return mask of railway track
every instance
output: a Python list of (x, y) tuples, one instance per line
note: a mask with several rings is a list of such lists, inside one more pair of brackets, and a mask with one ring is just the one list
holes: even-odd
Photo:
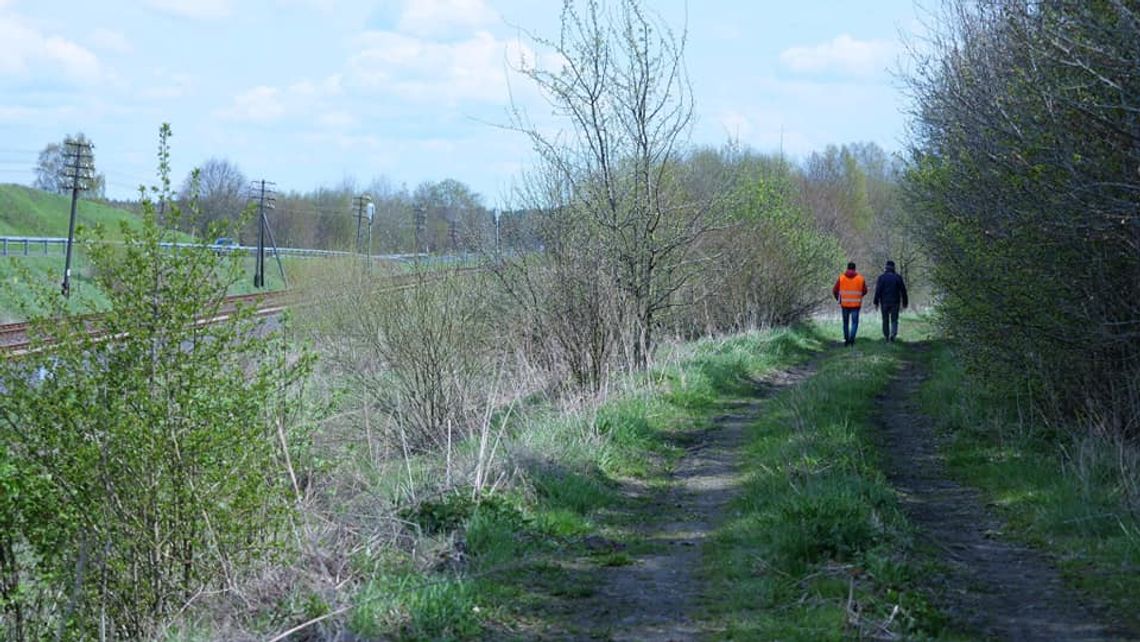
[[(228, 296), (223, 301), (221, 309), (218, 314), (211, 317), (199, 319), (198, 324), (207, 324), (225, 320), (240, 304), (251, 304), (255, 306), (257, 316), (266, 316), (281, 312), (289, 306), (283, 292), (270, 292)], [(29, 322), (18, 322), (0, 325), (0, 356), (17, 356), (26, 352), (30, 343), (28, 336)], [(100, 333), (95, 328), (98, 315), (90, 315), (86, 320), (92, 334)]]
[[(196, 323), (205, 324), (226, 320), (239, 304), (251, 304), (255, 306), (255, 316), (272, 316), (292, 307), (311, 305), (321, 303), (317, 301), (298, 301), (286, 292), (265, 292), (241, 295), (226, 296), (219, 314), (199, 319)], [(27, 335), (29, 324), (25, 322), (0, 324), (0, 358), (7, 356), (17, 356), (27, 351), (29, 343)], [(379, 293), (395, 292), (439, 280), (444, 274), (403, 273), (405, 274), (389, 274), (382, 277), (387, 285)], [(463, 267), (454, 269), (452, 273), (471, 273), (483, 271), (482, 267)], [(97, 334), (97, 315), (88, 316), (92, 334)], [(344, 295), (331, 295), (335, 298)]]
[(18, 323), (0, 324), (0, 350), (7, 350), (11, 346), (18, 345), (25, 341), (27, 327), (28, 323)]

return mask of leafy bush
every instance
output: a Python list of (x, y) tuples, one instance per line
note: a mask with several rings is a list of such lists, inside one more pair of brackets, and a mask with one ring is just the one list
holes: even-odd
[(1018, 394), (1051, 420), (1081, 415), (1103, 430), (1133, 437), (1140, 433), (1140, 333), (1136, 332), (1140, 309), (1140, 219), (1136, 212), (1140, 159), (1134, 112), (1140, 93), (1140, 76), (1134, 73), (1140, 61), (1140, 25), (1125, 3), (1080, 3), (1050, 1), (1038, 3), (952, 3), (910, 81), (918, 111), (907, 188), (935, 263), (934, 279), (944, 295), (940, 308), (949, 332), (961, 339), (962, 352), (972, 371), (1007, 394)]
[[(68, 312), (56, 293), (40, 292), (41, 300), (57, 315), (34, 318), (33, 351), (17, 359), (0, 360), (0, 387), (6, 396), (0, 412), (0, 479), (4, 499), (0, 501), (0, 602), (11, 639), (41, 639), (51, 631), (72, 638), (94, 638), (100, 626), (117, 639), (144, 639), (199, 592), (222, 583), (241, 565), (278, 548), (277, 530), (288, 520), (292, 494), (284, 456), (292, 437), (285, 425), (290, 386), (304, 378), (308, 360), (289, 360), (278, 333), (261, 331), (249, 308), (219, 318), (234, 268), (203, 247), (165, 248), (170, 236), (148, 198), (139, 227), (122, 226), (122, 245), (92, 244), (89, 253), (112, 307), (101, 316), (85, 318)], [(164, 179), (169, 129), (164, 127), (160, 151)], [(168, 202), (167, 222), (180, 213)]]
[(731, 177), (728, 219), (723, 229), (711, 232), (700, 241), (704, 273), (693, 279), (679, 292), (678, 299), (691, 305), (671, 316), (674, 326), (689, 336), (792, 323), (807, 318), (830, 293), (826, 287), (842, 257), (837, 240), (821, 232), (807, 211), (797, 202), (792, 168), (781, 160), (747, 156), (726, 161), (720, 171)]

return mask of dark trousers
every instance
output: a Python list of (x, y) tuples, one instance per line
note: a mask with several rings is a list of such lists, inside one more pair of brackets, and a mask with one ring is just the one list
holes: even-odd
[(893, 305), (881, 305), (882, 323), (882, 328), (884, 339), (894, 340), (898, 332), (898, 328), (900, 309), (899, 304)]
[(849, 344), (854, 343), (858, 327), (860, 308), (842, 308), (842, 319), (845, 344)]

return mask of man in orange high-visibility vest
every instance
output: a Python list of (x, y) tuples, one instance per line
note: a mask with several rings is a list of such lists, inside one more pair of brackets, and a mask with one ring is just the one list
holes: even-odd
[(845, 346), (854, 346), (863, 298), (868, 292), (864, 277), (856, 271), (856, 266), (854, 262), (848, 262), (846, 271), (839, 276), (833, 288), (833, 295), (841, 306)]

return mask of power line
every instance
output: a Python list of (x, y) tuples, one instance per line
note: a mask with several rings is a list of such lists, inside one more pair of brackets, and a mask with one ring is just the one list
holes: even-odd
[(131, 173), (103, 167), (101, 173), (108, 178), (114, 178), (123, 180), (138, 181), (142, 183), (157, 183), (159, 180), (155, 177), (144, 177)]

